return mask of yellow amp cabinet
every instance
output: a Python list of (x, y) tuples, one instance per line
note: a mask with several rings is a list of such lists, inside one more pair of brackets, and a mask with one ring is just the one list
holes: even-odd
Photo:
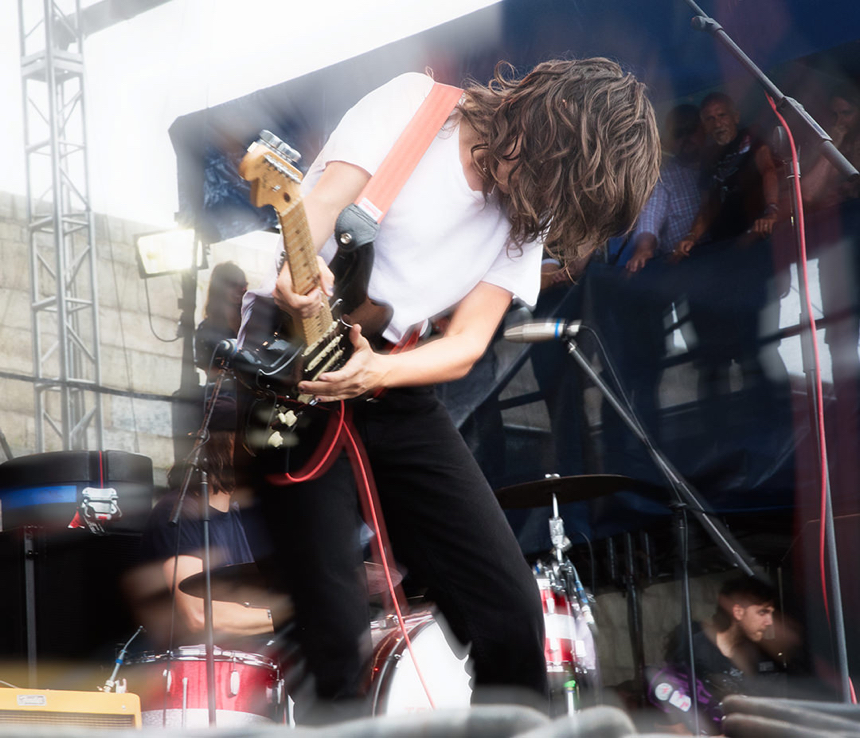
[(141, 714), (139, 696), (129, 693), (118, 693), (2, 688), (0, 692), (0, 725), (18, 724), (37, 725), (62, 725), (109, 729), (128, 728), (141, 728)]

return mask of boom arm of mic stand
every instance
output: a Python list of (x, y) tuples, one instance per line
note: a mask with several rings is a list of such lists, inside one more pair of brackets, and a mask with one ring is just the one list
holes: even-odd
[(725, 527), (711, 516), (705, 508), (698, 494), (664, 455), (653, 443), (647, 433), (629, 409), (624, 406), (605, 382), (595, 371), (579, 349), (575, 340), (569, 337), (566, 342), (570, 354), (599, 389), (604, 397), (645, 447), (655, 464), (666, 479), (680, 502), (696, 516), (702, 526), (729, 561), (733, 563), (748, 576), (754, 576), (754, 560), (748, 555)]
[(697, 15), (692, 20), (692, 27), (697, 30), (708, 32), (718, 39), (764, 89), (767, 95), (771, 97), (782, 114), (791, 119), (798, 132), (819, 142), (821, 154), (832, 164), (839, 174), (849, 180), (860, 176), (857, 170), (832, 143), (832, 139), (807, 111), (794, 99), (786, 96), (776, 86), (728, 35), (720, 24), (708, 15), (692, 0), (685, 0)]

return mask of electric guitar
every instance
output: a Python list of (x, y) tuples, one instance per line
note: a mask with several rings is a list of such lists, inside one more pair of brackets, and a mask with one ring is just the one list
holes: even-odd
[[(367, 288), (373, 257), (372, 243), (358, 249), (349, 243), (341, 245), (331, 265), (335, 278), (335, 293), (330, 303), (323, 300), (318, 312), (310, 318), (294, 319), (276, 307), (272, 299), (256, 299), (247, 327), (244, 345), (231, 359), (231, 365), (237, 377), (256, 397), (244, 422), (244, 445), (252, 454), (266, 446), (294, 445), (298, 420), (304, 408), (313, 403), (313, 398), (298, 392), (297, 385), (304, 380), (314, 380), (323, 373), (337, 370), (347, 362), (354, 350), (348, 335), (352, 323), (361, 322), (363, 332), (372, 342), (379, 337), (391, 318), (391, 307), (367, 298)], [(284, 249), (280, 268), (289, 268), (296, 293), (307, 294), (321, 285), (317, 256), (308, 226), (300, 191), (302, 175), (293, 165), (300, 155), (268, 131), (262, 131), (258, 140), (250, 145), (239, 166), (239, 174), (251, 184), (251, 202), (258, 207), (269, 205), (275, 209), (280, 226)]]

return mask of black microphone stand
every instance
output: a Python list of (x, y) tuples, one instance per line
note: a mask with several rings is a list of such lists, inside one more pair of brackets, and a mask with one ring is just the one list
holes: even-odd
[(692, 0), (684, 0), (697, 15), (690, 22), (694, 29), (711, 33), (722, 43), (763, 88), (767, 95), (771, 97), (780, 113), (790, 118), (794, 127), (805, 137), (810, 137), (819, 142), (820, 151), (843, 177), (850, 179), (860, 176), (857, 170), (834, 145), (830, 136), (796, 100), (783, 94), (776, 86), (734, 42), (717, 21), (710, 17)]
[[(811, 322), (805, 301), (801, 299), (801, 350), (808, 394), (812, 399), (810, 414), (820, 459), (819, 469), (825, 481), (824, 498), (825, 505), (824, 522), (828, 564), (831, 577), (831, 595), (833, 607), (832, 626), (836, 642), (836, 657), (840, 677), (842, 698), (845, 703), (851, 703), (851, 690), (841, 589), (826, 446), (818, 431), (818, 425), (815, 415), (824, 402), (812, 377), (812, 336)], [(832, 164), (839, 174), (849, 180), (860, 176), (858, 172), (833, 144), (831, 138), (797, 101), (784, 95), (725, 32), (721, 25), (711, 18), (692, 0), (684, 0), (697, 13), (690, 23), (694, 29), (709, 32), (723, 44), (763, 88), (781, 114), (791, 120), (793, 126), (804, 136), (818, 141), (820, 153)], [(802, 237), (798, 212), (802, 207), (802, 202), (797, 201), (792, 187), (792, 217), (795, 234), (799, 280), (803, 270), (799, 269), (802, 256), (800, 244)], [(800, 178), (800, 172), (794, 170), (793, 162), (788, 173), (789, 181)]]
[(670, 486), (676, 498), (670, 506), (673, 510), (679, 544), (682, 569), (682, 621), (686, 629), (686, 638), (690, 663), (691, 695), (695, 733), (699, 733), (698, 698), (692, 638), (692, 615), (687, 546), (687, 531), (686, 516), (688, 511), (693, 514), (727, 559), (748, 576), (755, 576), (753, 561), (722, 523), (709, 513), (699, 495), (655, 444), (630, 408), (624, 405), (608, 385), (593, 368), (572, 337), (568, 335), (565, 340), (569, 353), (598, 388), (603, 396), (633, 433), (644, 445), (649, 455)]
[(169, 521), (171, 525), (178, 525), (194, 469), (200, 471), (200, 518), (203, 530), (204, 614), (205, 659), (207, 680), (208, 718), (210, 727), (216, 726), (216, 689), (214, 659), (214, 643), (213, 602), (211, 586), (210, 542), (209, 529), (210, 522), (208, 473), (199, 465), (200, 453), (208, 437), (208, 428), (226, 371), (226, 367), (219, 373), (193, 449), (189, 457), (189, 467), (184, 477), (182, 488), (174, 506)]
[(204, 582), (204, 630), (206, 642), (206, 660), (208, 713), (209, 725), (213, 728), (216, 724), (216, 689), (214, 662), (214, 642), (213, 603), (211, 585), (210, 532), (210, 516), (208, 473), (201, 468), (200, 494), (201, 498), (201, 520), (203, 527), (203, 560)]

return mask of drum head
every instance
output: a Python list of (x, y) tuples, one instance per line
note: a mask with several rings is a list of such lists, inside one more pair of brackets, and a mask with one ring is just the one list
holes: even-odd
[(399, 627), (380, 640), (374, 655), (374, 675), (371, 691), (374, 715), (408, 714), (442, 708), (461, 708), (469, 706), (471, 698), (470, 674), (467, 668), (468, 654), (455, 655), (439, 623), (431, 616), (425, 614), (406, 618), (406, 627), (412, 647), (410, 651)]

